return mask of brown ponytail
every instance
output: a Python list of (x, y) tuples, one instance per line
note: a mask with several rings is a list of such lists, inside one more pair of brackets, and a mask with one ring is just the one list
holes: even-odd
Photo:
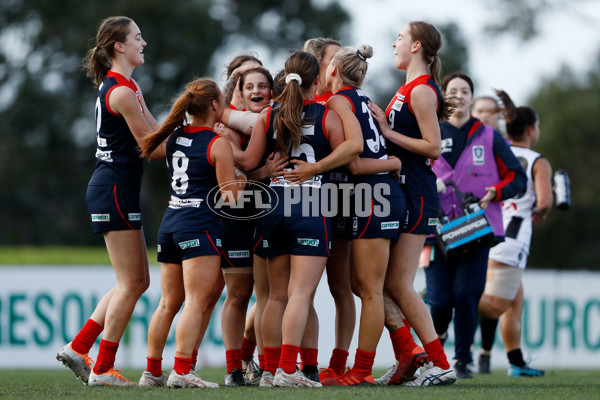
[[(411, 40), (421, 42), (422, 50), (422, 56), (428, 67), (429, 73), (433, 80), (439, 85), (442, 65), (441, 60), (438, 54), (443, 44), (443, 38), (441, 33), (434, 25), (421, 21), (414, 21), (409, 23)], [(442, 121), (448, 119), (454, 110), (453, 103), (443, 96), (440, 100), (441, 116)]]
[(523, 137), (527, 128), (534, 126), (538, 118), (536, 113), (532, 108), (525, 106), (517, 107), (507, 93), (502, 90), (496, 90), (497, 95), (503, 103), (503, 109), (502, 111), (505, 119), (507, 135), (513, 140), (520, 141)]
[(96, 46), (89, 50), (82, 62), (82, 68), (87, 71), (87, 76), (91, 78), (95, 85), (99, 86), (105, 78), (112, 65), (112, 60), (115, 55), (114, 43), (119, 42), (125, 42), (126, 38), (130, 31), (133, 20), (124, 16), (116, 16), (104, 19), (101, 23), (96, 36)]
[(177, 128), (183, 125), (186, 120), (186, 113), (200, 119), (207, 116), (209, 108), (214, 100), (218, 100), (221, 95), (220, 90), (217, 85), (212, 79), (206, 78), (200, 78), (189, 83), (186, 87), (185, 91), (175, 100), (169, 115), (159, 129), (144, 139), (141, 145), (142, 157), (147, 157)]
[[(278, 111), (274, 118), (273, 125), (274, 129), (277, 133), (275, 149), (279, 154), (287, 154), (290, 146), (295, 149), (299, 147), (302, 135), (302, 126), (305, 121), (302, 120), (302, 112), (304, 104), (304, 92), (310, 89), (319, 74), (319, 65), (317, 59), (312, 55), (302, 51), (295, 51), (287, 60), (285, 64), (285, 77), (286, 85), (282, 92), (275, 100), (279, 104), (277, 108)], [(301, 82), (295, 79), (291, 79), (290, 73), (299, 75)]]

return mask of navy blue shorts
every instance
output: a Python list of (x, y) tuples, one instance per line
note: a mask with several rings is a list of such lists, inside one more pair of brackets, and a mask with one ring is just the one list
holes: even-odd
[(222, 249), (221, 268), (242, 267), (252, 267), (253, 261), (254, 236), (257, 220), (236, 220), (224, 218), (222, 220), (223, 233), (222, 236)]
[(272, 213), (263, 217), (262, 226), (262, 238), (256, 242), (261, 248), (256, 250), (256, 254), (265, 258), (288, 254), (292, 255), (329, 257), (331, 248), (331, 218), (322, 216), (284, 216), (277, 213)]
[(439, 197), (413, 195), (413, 196), (406, 195), (407, 206), (404, 221), (400, 229), (400, 233), (425, 234), (431, 234), (435, 233), (438, 220), (439, 210), (440, 208)]
[(86, 196), (86, 201), (90, 216), (94, 233), (100, 233), (112, 231), (127, 230), (140, 230), (142, 226), (141, 220), (140, 199), (140, 191), (139, 187), (125, 184), (116, 184), (112, 185), (88, 185)]
[(167, 263), (180, 264), (185, 260), (201, 256), (216, 255), (221, 255), (220, 246), (221, 248), (221, 240), (218, 234), (206, 231), (192, 232), (158, 233), (158, 244), (157, 261), (161, 263)]
[(406, 199), (399, 182), (395, 181), (382, 181), (377, 184), (385, 183), (389, 189), (386, 193), (381, 192), (371, 197), (370, 204), (361, 204), (357, 207), (356, 201), (364, 200), (363, 201), (370, 199), (361, 195), (358, 190), (355, 196), (355, 204), (354, 209), (355, 213), (360, 212), (361, 214), (354, 217), (354, 225), (356, 229), (354, 230), (353, 239), (362, 239), (385, 238), (394, 241), (398, 240), (400, 232), (400, 225), (403, 221), (406, 211)]

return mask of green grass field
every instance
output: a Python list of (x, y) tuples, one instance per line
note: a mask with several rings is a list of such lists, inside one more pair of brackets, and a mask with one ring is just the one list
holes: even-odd
[[(471, 380), (462, 380), (451, 386), (431, 388), (383, 387), (345, 387), (268, 389), (255, 387), (241, 388), (197, 389), (139, 388), (93, 388), (84, 386), (67, 368), (51, 370), (0, 370), (0, 399), (115, 399), (124, 400), (145, 398), (176, 399), (199, 399), (272, 400), (298, 400), (303, 398), (348, 400), (353, 399), (387, 399), (416, 400), (429, 399), (452, 400), (485, 400), (540, 399), (549, 400), (600, 399), (600, 373), (596, 371), (554, 370), (548, 372), (544, 378), (507, 378), (504, 370), (496, 370), (490, 375), (477, 375)], [(225, 369), (204, 369), (198, 373), (207, 380), (222, 383)], [(132, 379), (140, 378), (141, 370), (126, 370), (123, 374)], [(374, 375), (378, 376), (385, 371), (377, 371)]]
[[(41, 247), (31, 246), (0, 246), (0, 265), (59, 265), (63, 266), (68, 265), (83, 265), (87, 264), (94, 265), (103, 264), (110, 265), (110, 260), (106, 248), (102, 246), (45, 246)], [(156, 249), (148, 249), (148, 257), (150, 264), (156, 264)]]

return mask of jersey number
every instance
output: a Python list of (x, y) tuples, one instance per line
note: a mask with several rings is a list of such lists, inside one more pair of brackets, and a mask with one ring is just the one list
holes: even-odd
[(367, 145), (372, 152), (376, 154), (379, 153), (380, 145), (385, 148), (385, 142), (379, 130), (375, 124), (367, 104), (366, 102), (362, 102), (362, 112), (368, 115), (369, 124), (371, 129), (374, 134), (374, 138), (370, 138), (365, 141)]
[(189, 178), (186, 172), (189, 164), (189, 159), (186, 154), (179, 150), (178, 150), (173, 153), (172, 160), (172, 169), (173, 169), (171, 186), (175, 193), (180, 195), (186, 193), (188, 186)]

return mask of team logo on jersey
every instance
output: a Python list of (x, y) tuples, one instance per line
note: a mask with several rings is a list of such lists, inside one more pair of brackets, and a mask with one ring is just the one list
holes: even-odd
[(178, 137), (176, 140), (176, 144), (186, 147), (190, 147), (192, 144), (193, 140), (188, 138), (182, 137)]
[(109, 222), (110, 220), (110, 214), (91, 214), (91, 218), (92, 222)]
[(129, 213), (128, 215), (129, 221), (140, 221), (141, 219), (141, 213)]
[(472, 152), (473, 158), (473, 165), (484, 165), (485, 161), (484, 152), (484, 146), (482, 145), (475, 145), (477, 146), (473, 146)]
[(382, 222), (381, 225), (381, 230), (398, 229), (399, 229), (399, 221), (389, 221), (387, 222)]
[(193, 247), (198, 247), (200, 246), (200, 242), (199, 239), (192, 239), (194, 240), (190, 240), (178, 243), (179, 246), (182, 250)]
[(234, 251), (236, 250), (230, 250), (232, 251), (228, 251), (228, 257), (231, 258), (246, 258), (250, 257), (250, 251), (248, 250), (240, 250)]
[(104, 161), (105, 162), (113, 162), (112, 155), (112, 151), (102, 151), (98, 149), (97, 150), (95, 156), (100, 160)]
[(298, 244), (301, 245), (305, 246), (318, 247), (319, 243), (319, 239), (302, 238), (298, 238), (297, 241)]

